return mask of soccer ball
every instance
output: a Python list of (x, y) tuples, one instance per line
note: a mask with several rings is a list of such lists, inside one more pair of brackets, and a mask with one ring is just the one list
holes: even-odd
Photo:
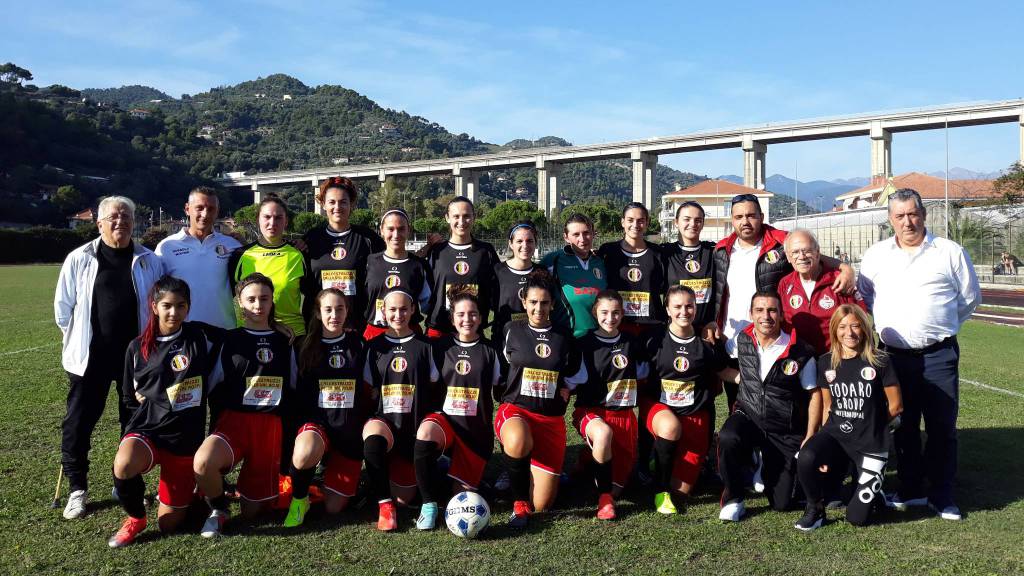
[(474, 538), (489, 525), (490, 515), (489, 506), (484, 498), (477, 493), (464, 491), (457, 494), (450, 500), (445, 511), (445, 519), (448, 529), (457, 536), (465, 538)]

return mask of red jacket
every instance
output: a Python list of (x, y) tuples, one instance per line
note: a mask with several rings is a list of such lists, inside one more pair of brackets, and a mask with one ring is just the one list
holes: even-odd
[(833, 291), (832, 286), (835, 280), (840, 274), (839, 270), (828, 266), (822, 261), (820, 275), (813, 289), (811, 298), (808, 299), (800, 280), (798, 272), (794, 271), (779, 280), (778, 291), (782, 302), (783, 322), (783, 329), (787, 331), (795, 330), (801, 339), (813, 347), (818, 356), (829, 351), (829, 322), (836, 308), (843, 304), (856, 304), (866, 311), (866, 308), (859, 294), (855, 292), (853, 296), (845, 296)]

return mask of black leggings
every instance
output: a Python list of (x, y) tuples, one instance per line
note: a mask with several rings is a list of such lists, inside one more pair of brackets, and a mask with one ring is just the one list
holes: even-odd
[[(846, 513), (847, 520), (852, 524), (862, 526), (870, 523), (873, 508), (881, 493), (887, 455), (848, 452), (841, 443), (828, 432), (818, 431), (800, 450), (797, 465), (800, 483), (803, 488), (809, 505), (822, 502), (824, 497), (824, 488), (828, 478), (835, 471), (840, 470), (845, 471), (851, 460), (856, 466), (856, 485), (853, 496), (847, 506)], [(828, 465), (830, 473), (823, 473), (818, 470), (821, 465)]]

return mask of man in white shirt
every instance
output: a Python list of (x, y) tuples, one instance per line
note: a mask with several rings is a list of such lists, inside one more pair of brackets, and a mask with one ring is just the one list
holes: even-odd
[[(895, 445), (898, 456), (899, 491), (890, 498), (891, 505), (897, 509), (928, 504), (945, 519), (960, 520), (961, 514), (953, 499), (953, 482), (957, 467), (957, 420), (959, 385), (957, 332), (981, 301), (979, 283), (969, 256), (964, 248), (951, 240), (934, 237), (925, 227), (926, 210), (918, 193), (910, 189), (899, 189), (889, 198), (888, 213), (895, 236), (872, 245), (864, 254), (858, 284), (861, 295), (874, 316), (875, 326), (899, 378), (904, 405), (901, 428), (895, 433)], [(922, 455), (919, 426), (923, 415), (928, 439)], [(930, 486), (925, 489), (925, 476)]]
[(166, 238), (158, 244), (155, 251), (162, 261), (166, 273), (187, 281), (193, 296), (188, 320), (205, 322), (226, 329), (236, 327), (234, 304), (228, 279), (227, 267), (230, 254), (241, 245), (235, 238), (213, 231), (219, 212), (219, 201), (214, 189), (207, 187), (199, 187), (191, 191), (185, 206), (185, 211), (189, 218), (189, 226)]

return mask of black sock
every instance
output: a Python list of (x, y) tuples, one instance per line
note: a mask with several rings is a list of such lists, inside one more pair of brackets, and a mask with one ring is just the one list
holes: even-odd
[(434, 441), (416, 440), (414, 447), (414, 457), (413, 461), (418, 485), (423, 503), (435, 503), (438, 491), (437, 472), (437, 463), (442, 452)]
[(227, 513), (229, 510), (229, 500), (223, 493), (213, 498), (208, 497), (206, 498), (207, 502), (211, 509)]
[(364, 440), (364, 458), (367, 472), (369, 476), (371, 495), (379, 502), (391, 499), (390, 491), (387, 443), (386, 438), (380, 435), (372, 435)]
[(506, 459), (510, 478), (510, 487), (514, 500), (519, 501), (529, 501), (530, 475), (530, 455), (528, 454), (521, 458), (514, 458), (506, 455)]
[(114, 476), (113, 483), (117, 491), (121, 505), (128, 515), (136, 519), (146, 517), (146, 513), (144, 501), (145, 488), (145, 484), (141, 474), (128, 479), (120, 479)]
[(660, 437), (656, 437), (654, 443), (654, 449), (656, 457), (655, 464), (655, 478), (657, 490), (661, 492), (669, 491), (674, 463), (673, 461), (675, 454), (677, 442), (665, 439)]
[(595, 460), (593, 466), (597, 490), (600, 495), (612, 492), (612, 460), (610, 459), (606, 462), (602, 463)]
[(309, 492), (309, 488), (316, 470), (316, 466), (306, 469), (298, 469), (292, 464), (289, 471), (292, 483), (292, 496), (299, 499), (306, 498)]

